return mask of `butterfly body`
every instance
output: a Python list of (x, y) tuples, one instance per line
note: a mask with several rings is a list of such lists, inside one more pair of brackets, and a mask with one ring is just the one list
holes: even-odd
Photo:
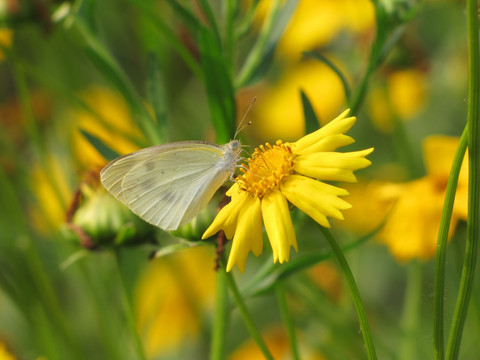
[(220, 146), (204, 142), (196, 141), (177, 142), (149, 147), (120, 157), (109, 163), (100, 173), (102, 183), (109, 192), (144, 220), (165, 230), (175, 230), (181, 225), (191, 221), (208, 203), (220, 186), (233, 174), (242, 147), (238, 140), (234, 140), (224, 145)]

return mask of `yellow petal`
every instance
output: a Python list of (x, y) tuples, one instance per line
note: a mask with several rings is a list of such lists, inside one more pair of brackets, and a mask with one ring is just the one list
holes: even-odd
[(293, 225), (289, 211), (288, 203), (279, 190), (272, 190), (263, 197), (261, 203), (261, 208), (266, 231), (272, 248), (274, 262), (278, 261), (282, 263), (289, 260), (290, 250), (290, 246), (293, 246), (297, 251), (297, 244)]
[(352, 206), (337, 195), (346, 195), (346, 191), (324, 183), (299, 175), (293, 175), (284, 179), (281, 185), (281, 192), (291, 203), (311, 217), (318, 223), (325, 227), (331, 227), (326, 217), (328, 216), (343, 220), (343, 216), (340, 210), (348, 209)]
[(246, 200), (247, 196), (244, 192), (237, 194), (231, 198), (231, 202), (222, 208), (217, 215), (212, 223), (203, 234), (202, 239), (208, 238), (212, 236), (219, 231), (223, 229), (227, 238), (230, 239), (232, 238), (235, 232), (235, 228), (237, 224), (238, 215), (243, 205)]
[[(351, 128), (357, 119), (354, 117), (344, 118), (350, 110), (348, 109), (345, 111), (336, 118), (318, 130), (303, 137), (294, 143), (292, 143), (292, 149), (294, 153), (300, 155), (315, 152), (319, 142), (326, 138), (330, 136), (339, 134), (343, 134)], [(345, 142), (345, 139), (339, 141), (341, 143)], [(343, 146), (344, 145), (340, 145), (336, 147)]]
[(262, 226), (261, 205), (260, 199), (256, 197), (248, 196), (243, 205), (238, 217), (237, 225), (230, 252), (226, 270), (230, 271), (233, 267), (236, 264), (240, 271), (244, 273), (246, 259), (249, 252), (252, 251), (257, 257), (261, 254), (263, 246)]
[(364, 158), (373, 151), (373, 147), (365, 150), (345, 153), (329, 152), (313, 153), (296, 157), (294, 161), (294, 170), (298, 173), (313, 178), (323, 180), (352, 182), (356, 182), (356, 178), (353, 171), (369, 166), (371, 163), (368, 159)]

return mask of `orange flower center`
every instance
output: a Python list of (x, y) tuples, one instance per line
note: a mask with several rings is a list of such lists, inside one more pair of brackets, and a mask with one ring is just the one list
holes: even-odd
[(237, 183), (241, 189), (251, 194), (260, 198), (270, 190), (277, 188), (284, 177), (293, 173), (293, 163), (294, 155), (289, 145), (284, 143), (278, 139), (275, 146), (268, 143), (257, 148), (255, 150), (251, 157), (247, 160), (248, 164), (240, 169), (243, 174), (236, 178)]

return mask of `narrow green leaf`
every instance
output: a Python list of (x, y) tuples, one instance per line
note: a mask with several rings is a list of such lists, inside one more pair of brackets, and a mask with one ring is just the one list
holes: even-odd
[(84, 24), (79, 19), (75, 19), (74, 26), (75, 33), (84, 44), (85, 48), (84, 50), (92, 62), (99, 70), (101, 74), (117, 88), (127, 101), (134, 114), (133, 118), (136, 119), (145, 136), (150, 140), (150, 142), (156, 144), (162, 141), (155, 123), (150, 115), (133, 85), (117, 63), (100, 42), (92, 35)]
[(369, 324), (364, 306), (357, 286), (349, 265), (337, 241), (328, 229), (318, 225), (318, 227), (331, 247), (334, 254), (344, 275), (346, 281), (351, 293), (353, 302), (356, 310), (367, 354), (369, 360), (376, 360), (377, 358), (376, 352)]
[(197, 34), (201, 26), (201, 25), (197, 18), (191, 11), (180, 4), (175, 0), (166, 0), (166, 1), (176, 13), (183, 21), (183, 22), (190, 32), (193, 35)]
[(166, 92), (164, 86), (163, 74), (158, 67), (158, 63), (155, 54), (151, 53), (148, 59), (147, 95), (149, 101), (153, 108), (159, 132), (163, 142), (167, 141), (168, 136), (166, 135), (167, 131), (167, 112), (168, 114)]
[(348, 82), (345, 76), (341, 70), (331, 61), (328, 58), (321, 54), (317, 52), (303, 52), (304, 56), (310, 57), (322, 62), (328, 66), (329, 68), (335, 72), (341, 81), (344, 89), (345, 97), (348, 103), (350, 102), (351, 94), (351, 90)]
[[(259, 271), (244, 288), (242, 292), (245, 297), (254, 296), (262, 294), (269, 293), (273, 290), (276, 283), (296, 274), (301, 271), (321, 262), (332, 258), (334, 254), (331, 249), (313, 251), (307, 254), (301, 255), (280, 266), (278, 264), (270, 263)], [(389, 213), (376, 228), (375, 227), (372, 231), (341, 247), (342, 251), (346, 252), (356, 248), (370, 239), (382, 229), (388, 219)]]
[(157, 258), (166, 256), (174, 253), (178, 251), (192, 248), (197, 247), (206, 246), (210, 246), (211, 244), (207, 242), (199, 241), (194, 241), (196, 242), (184, 240), (183, 239), (178, 241), (180, 241), (180, 242), (165, 246), (162, 247), (154, 252), (151, 257), (153, 258)]
[(211, 7), (208, 2), (209, 1), (203, 0), (199, 0), (200, 6), (201, 6), (210, 25), (212, 33), (217, 42), (220, 47), (221, 45), (221, 41), (220, 34), (216, 18)]
[(108, 146), (101, 140), (97, 137), (91, 134), (85, 130), (81, 129), (80, 131), (81, 133), (90, 143), (106, 160), (110, 161), (120, 156), (120, 155)]
[[(154, 29), (158, 31), (161, 35), (181, 58), (190, 69), (199, 79), (203, 81), (203, 73), (197, 61), (185, 46), (179, 39), (177, 35), (172, 31), (162, 19), (158, 18), (151, 8), (144, 0), (139, 1), (137, 0), (128, 0), (141, 11), (143, 16)], [(156, 51), (164, 51), (164, 48), (160, 48)], [(157, 41), (154, 46), (159, 46)]]
[(304, 113), (305, 129), (305, 133), (308, 134), (318, 129), (319, 127), (319, 121), (316, 115), (312, 105), (305, 92), (301, 89), (300, 88), (300, 92), (303, 108)]
[(241, 38), (247, 34), (251, 29), (253, 23), (253, 19), (258, 5), (260, 1), (261, 0), (253, 0), (250, 6), (247, 10), (245, 14), (238, 25), (237, 26), (235, 32), (235, 37), (237, 40)]
[(235, 130), (236, 107), (232, 82), (228, 72), (220, 49), (216, 40), (208, 29), (202, 27), (199, 34), (199, 44), (201, 55), (201, 59), (205, 75), (205, 82), (212, 120), (216, 133), (218, 143), (224, 143), (229, 141), (233, 137)]
[(252, 83), (256, 79), (260, 77), (270, 66), (275, 49), (298, 3), (298, 0), (288, 0), (281, 9), (279, 0), (275, 0), (272, 4), (272, 9), (265, 20), (257, 41), (250, 52), (242, 68), (235, 81), (236, 89)]

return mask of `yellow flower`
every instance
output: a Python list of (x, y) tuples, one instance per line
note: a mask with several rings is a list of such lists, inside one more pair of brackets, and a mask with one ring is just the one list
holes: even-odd
[(297, 244), (292, 221), (289, 212), (289, 202), (307, 214), (323, 227), (330, 227), (327, 217), (343, 219), (341, 211), (350, 208), (350, 204), (338, 197), (348, 195), (346, 190), (316, 180), (356, 182), (353, 171), (369, 166), (371, 162), (365, 158), (373, 149), (344, 153), (334, 152), (337, 148), (350, 144), (355, 141), (344, 133), (350, 129), (356, 121), (355, 117), (346, 117), (349, 109), (325, 126), (293, 143), (284, 143), (279, 139), (274, 146), (267, 144), (255, 149), (246, 166), (242, 167), (243, 175), (236, 177), (236, 183), (228, 190), (227, 195), (231, 197), (231, 202), (223, 208), (203, 235), (204, 240), (223, 228), (228, 239), (234, 238), (227, 266), (227, 271), (231, 270), (235, 264), (243, 273), (247, 255), (250, 250), (257, 256), (262, 252), (262, 218), (273, 252), (273, 261), (282, 263), (289, 260), (290, 249), (292, 245), (297, 251)]
[(343, 85), (337, 75), (326, 65), (318, 61), (311, 60), (302, 62), (284, 74), (274, 86), (270, 86), (256, 106), (255, 129), (257, 137), (261, 139), (270, 138), (297, 139), (304, 133), (304, 120), (302, 103), (299, 90), (303, 90), (307, 95), (316, 113), (323, 124), (329, 119), (335, 116), (342, 107), (345, 101)]
[[(274, 359), (291, 359), (288, 339), (283, 329), (279, 326), (274, 326), (262, 332), (262, 336), (271, 354)], [(228, 357), (228, 360), (240, 360), (244, 359), (255, 360), (263, 360), (265, 357), (257, 345), (252, 339), (248, 339)], [(302, 354), (302, 359), (309, 360), (325, 360), (326, 358), (316, 350), (310, 350), (304, 345), (304, 341), (301, 341), (306, 337), (302, 336), (299, 339)]]
[(0, 360), (14, 360), (16, 359), (8, 350), (4, 343), (0, 342)]
[(427, 74), (423, 71), (414, 68), (395, 71), (388, 75), (385, 89), (379, 86), (372, 89), (368, 97), (369, 112), (375, 126), (382, 132), (388, 133), (393, 131), (394, 123), (393, 119), (398, 118), (402, 120), (410, 120), (420, 112), (426, 103), (427, 91)]
[[(10, 47), (13, 41), (13, 31), (10, 29), (6, 28), (2, 28), (1, 30), (0, 28), (0, 50), (2, 47), (6, 48)], [(5, 55), (3, 51), (1, 49), (0, 52), (0, 62), (4, 60), (5, 59)]]
[(130, 110), (124, 100), (116, 93), (106, 88), (91, 86), (82, 94), (82, 98), (90, 109), (89, 111), (85, 110), (75, 110), (72, 115), (75, 120), (75, 127), (72, 141), (76, 158), (85, 168), (89, 169), (96, 166), (104, 166), (105, 160), (81, 133), (80, 130), (84, 130), (98, 138), (108, 146), (119, 153), (128, 153), (139, 149), (136, 143), (141, 139), (141, 135), (133, 120)]
[[(374, 7), (370, 0), (303, 0), (299, 2), (279, 43), (278, 50), (281, 55), (292, 57), (300, 57), (302, 51), (310, 50), (324, 46), (332, 41), (339, 33), (344, 32), (362, 33), (371, 29), (374, 23)], [(271, 10), (272, 1), (261, 1), (257, 11), (257, 18), (259, 24), (263, 23), (265, 16)]]
[(141, 277), (135, 294), (136, 304), (137, 326), (142, 338), (148, 358), (152, 358), (169, 352), (184, 344), (185, 340), (194, 341), (200, 334), (202, 326), (201, 319), (212, 310), (214, 301), (213, 297), (215, 286), (215, 271), (199, 272), (199, 268), (213, 268), (214, 259), (208, 247), (198, 247), (176, 253), (149, 263)]
[[(427, 175), (419, 179), (404, 183), (373, 182), (370, 186), (359, 188), (358, 203), (353, 200), (356, 196), (352, 190), (352, 203), (361, 207), (364, 203), (368, 208), (369, 220), (365, 218), (366, 214), (356, 214), (353, 219), (347, 219), (347, 225), (353, 225), (349, 220), (353, 220), (354, 225), (358, 230), (360, 222), (370, 230), (381, 222), (384, 216), (388, 213), (387, 221), (382, 230), (377, 235), (380, 241), (388, 246), (390, 251), (398, 261), (403, 262), (416, 258), (425, 260), (435, 256), (437, 239), (447, 182), (450, 170), (459, 139), (446, 136), (430, 136), (424, 140), (423, 147)], [(468, 172), (466, 166), (463, 166), (459, 176), (449, 235), (452, 235), (458, 222), (467, 218)]]

